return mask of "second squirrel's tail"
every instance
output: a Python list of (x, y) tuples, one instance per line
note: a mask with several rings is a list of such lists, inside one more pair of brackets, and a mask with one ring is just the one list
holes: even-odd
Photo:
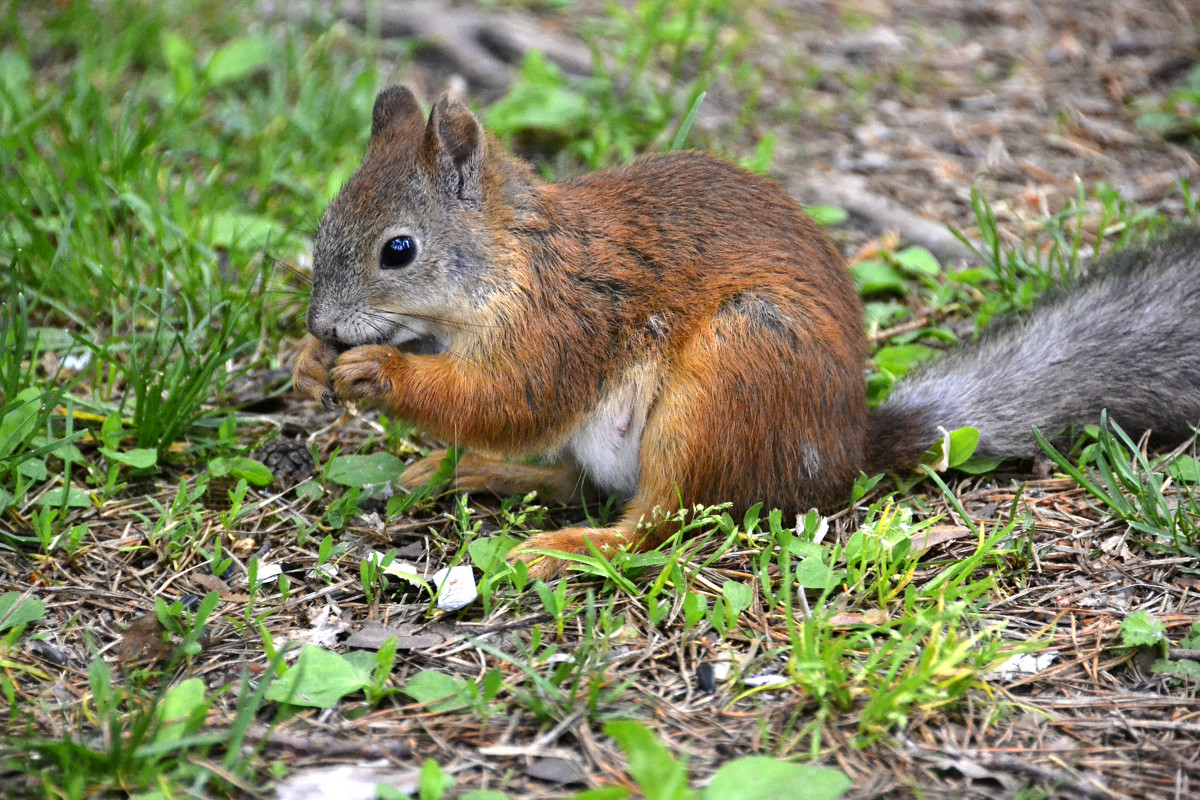
[(1190, 231), (1144, 247), (1125, 249), (1094, 266), (1088, 277), (1045, 298), (1022, 319), (1005, 320), (990, 327), (976, 341), (955, 350), (900, 382), (886, 401), (872, 413), (867, 458), (871, 473), (908, 470), (939, 437), (939, 427), (949, 431), (969, 425), (981, 431), (976, 455), (1030, 457), (1039, 452), (1031, 431), (1033, 427), (1049, 438), (1075, 425), (1097, 423), (1102, 409), (1133, 436), (1150, 429), (1162, 439), (1183, 440), (1200, 421), (1200, 231)]

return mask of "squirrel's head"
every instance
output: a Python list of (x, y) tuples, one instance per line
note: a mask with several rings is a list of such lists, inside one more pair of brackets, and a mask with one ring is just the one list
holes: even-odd
[(336, 197), (320, 221), (314, 243), (312, 291), (307, 319), (309, 331), (320, 339), (348, 345), (379, 343), (445, 346), (444, 336), (467, 316), (487, 282), (489, 234), (483, 220), (485, 151), (488, 146), (479, 122), (461, 101), (443, 96), (434, 105), (427, 121), (410, 90), (393, 86), (379, 94), (374, 105), (369, 146), (361, 166)]

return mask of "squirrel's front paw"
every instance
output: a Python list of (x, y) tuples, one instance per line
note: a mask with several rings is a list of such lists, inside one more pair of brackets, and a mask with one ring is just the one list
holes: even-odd
[(395, 395), (400, 384), (398, 376), (403, 366), (403, 354), (396, 347), (385, 345), (366, 345), (353, 348), (339, 355), (331, 372), (332, 384), (337, 397), (344, 400), (385, 403)]
[(293, 379), (295, 389), (321, 401), (327, 410), (332, 410), (337, 405), (331, 384), (330, 371), (338, 355), (338, 349), (334, 344), (320, 340), (310, 335), (305, 340), (295, 365)]

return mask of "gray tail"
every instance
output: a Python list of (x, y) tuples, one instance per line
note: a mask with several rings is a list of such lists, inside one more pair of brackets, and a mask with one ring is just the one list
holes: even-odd
[(1200, 423), (1200, 231), (1187, 231), (1145, 247), (1126, 249), (1094, 265), (1086, 279), (1047, 296), (1022, 319), (1007, 320), (990, 326), (977, 341), (963, 346), (899, 383), (888, 400), (872, 413), (868, 462), (873, 472), (912, 469), (920, 455), (939, 438), (938, 426), (948, 430), (969, 426), (981, 431), (977, 455), (1030, 457), (1039, 452), (1031, 428), (1050, 438), (1076, 426), (1098, 422), (1102, 410), (1134, 437), (1149, 429), (1160, 439), (1178, 441), (1191, 434), (1191, 426)]

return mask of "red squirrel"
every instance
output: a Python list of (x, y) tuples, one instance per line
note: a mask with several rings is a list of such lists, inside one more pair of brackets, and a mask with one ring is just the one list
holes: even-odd
[[(792, 198), (773, 182), (698, 151), (657, 155), (554, 185), (538, 179), (529, 165), (504, 151), (460, 100), (442, 96), (426, 118), (411, 91), (392, 86), (376, 98), (365, 159), (322, 217), (314, 241), (308, 336), (295, 368), (295, 386), (316, 397), (377, 404), (447, 442), (469, 448), (457, 465), (456, 488), (504, 495), (536, 489), (565, 500), (584, 482), (627, 499), (623, 514), (611, 528), (567, 528), (533, 535), (512, 554), (530, 563), (530, 575), (551, 577), (567, 563), (532, 551), (592, 552), (655, 547), (678, 528), (669, 521), (681, 505), (732, 503), (735, 512), (757, 503), (794, 513), (843, 505), (858, 474), (908, 471), (945, 430), (971, 425), (981, 431), (979, 455), (1032, 455), (1032, 426), (1049, 433), (1098, 418), (1102, 409), (1128, 428), (1183, 438), (1200, 415), (1200, 238), (1131, 256), (1037, 307), (1025, 322), (999, 325), (899, 386), (882, 407), (869, 412), (863, 379), (867, 348), (860, 300), (839, 250)], [(436, 451), (408, 468), (400, 481), (409, 488), (425, 484), (445, 455)], [(502, 458), (547, 456), (550, 466), (533, 466)]]

